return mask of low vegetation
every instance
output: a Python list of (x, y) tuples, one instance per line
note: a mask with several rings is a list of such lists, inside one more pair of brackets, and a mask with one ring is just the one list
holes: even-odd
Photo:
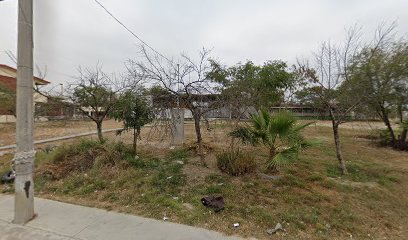
[(265, 109), (262, 109), (259, 113), (251, 116), (250, 121), (250, 126), (244, 127), (239, 127), (229, 134), (232, 136), (241, 139), (244, 144), (251, 144), (255, 146), (259, 144), (263, 145), (268, 149), (269, 153), (267, 164), (267, 170), (277, 171), (282, 166), (292, 163), (297, 160), (300, 152), (305, 149), (313, 145), (312, 141), (308, 141), (302, 136), (301, 131), (312, 123), (298, 124), (298, 119), (288, 112), (280, 112), (275, 115), (274, 116)]
[(233, 176), (238, 176), (254, 172), (256, 168), (256, 163), (254, 157), (250, 154), (244, 153), (238, 149), (236, 150), (225, 151), (217, 155), (217, 165), (220, 170)]
[[(131, 145), (109, 141), (103, 143), (87, 140), (52, 148), (47, 148), (37, 152), (35, 184), (37, 196), (160, 219), (167, 217), (172, 221), (237, 235), (262, 239), (270, 239), (266, 230), (274, 227), (279, 221), (287, 231), (277, 233), (277, 238), (290, 239), (339, 239), (349, 239), (351, 235), (356, 239), (403, 239), (407, 236), (408, 216), (408, 196), (405, 190), (408, 180), (407, 153), (385, 148), (380, 148), (360, 136), (368, 134), (368, 130), (353, 130), (343, 129), (344, 135), (343, 139), (344, 154), (349, 160), (349, 174), (344, 176), (336, 163), (330, 127), (308, 127), (304, 129), (305, 136), (318, 136), (325, 140), (322, 144), (303, 153), (295, 163), (281, 168), (281, 178), (273, 180), (264, 178), (256, 174), (243, 174), (254, 170), (254, 166), (263, 166), (269, 154), (263, 147), (241, 146), (241, 152), (222, 152), (227, 146), (213, 146), (213, 152), (207, 154), (208, 168), (201, 165), (200, 156), (183, 148), (175, 149), (159, 149), (141, 144), (139, 153), (135, 156)], [(205, 196), (223, 196), (225, 200), (225, 210), (215, 213), (201, 204), (200, 199)], [(12, 155), (1, 156), (0, 173), (8, 169)], [(12, 185), (0, 185), (1, 192), (13, 193)], [(217, 131), (228, 132), (227, 128), (220, 126)], [(240, 223), (240, 228), (233, 228), (232, 223)], [(253, 158), (245, 158), (246, 153)], [(312, 137), (307, 137), (308, 140), (316, 140)], [(226, 172), (220, 171), (219, 166)]]

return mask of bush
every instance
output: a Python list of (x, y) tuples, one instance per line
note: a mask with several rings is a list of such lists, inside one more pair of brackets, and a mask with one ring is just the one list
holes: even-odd
[(217, 165), (220, 170), (229, 174), (233, 176), (237, 176), (247, 174), (253, 172), (256, 168), (256, 163), (254, 159), (251, 155), (242, 153), (240, 150), (233, 150), (231, 151), (226, 151), (221, 153), (217, 155)]
[(126, 160), (129, 156), (133, 156), (132, 150), (122, 143), (103, 143), (87, 140), (82, 140), (76, 143), (68, 145), (62, 145), (44, 156), (40, 156), (42, 161), (46, 161), (47, 162), (41, 170), (37, 172), (39, 176), (44, 175), (49, 175), (51, 179), (59, 179), (64, 178), (73, 173), (85, 172), (95, 167), (102, 168), (113, 168), (111, 167), (125, 168), (130, 165)]

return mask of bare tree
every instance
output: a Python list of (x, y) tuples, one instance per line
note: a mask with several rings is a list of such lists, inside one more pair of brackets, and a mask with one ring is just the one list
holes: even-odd
[[(378, 115), (384, 123), (387, 128), (389, 139), (384, 139), (388, 144), (397, 149), (408, 149), (408, 144), (406, 141), (408, 133), (408, 129), (404, 127), (404, 122), (408, 122), (408, 119), (404, 119), (403, 111), (408, 104), (408, 42), (404, 39), (396, 39), (395, 34), (396, 22), (389, 25), (382, 24), (377, 28), (374, 40), (363, 48), (356, 64), (359, 70), (355, 75), (356, 80), (362, 83), (362, 88), (353, 87), (353, 91), (364, 96), (364, 106)], [(393, 127), (390, 119), (393, 113), (397, 115), (402, 128), (400, 135)]]
[(310, 95), (314, 95), (315, 100), (313, 104), (318, 108), (328, 113), (331, 121), (336, 152), (336, 155), (342, 174), (347, 174), (346, 164), (341, 149), (341, 145), (339, 131), (340, 124), (347, 122), (355, 109), (361, 102), (362, 96), (353, 96), (347, 88), (341, 88), (345, 82), (349, 81), (353, 71), (353, 61), (359, 53), (361, 49), (359, 29), (355, 27), (348, 30), (346, 39), (344, 43), (339, 45), (335, 45), (329, 41), (322, 43), (318, 51), (314, 55), (313, 67), (310, 67), (308, 63), (302, 63), (299, 61), (297, 69), (307, 82), (305, 86)]
[(115, 74), (109, 75), (102, 71), (102, 65), (98, 63), (94, 69), (78, 67), (78, 75), (73, 83), (71, 83), (69, 88), (71, 100), (77, 105), (79, 111), (80, 111), (91, 120), (95, 122), (97, 129), (98, 137), (100, 141), (103, 141), (102, 128), (103, 122), (107, 116), (111, 113), (117, 100), (117, 94), (127, 89), (134, 87), (139, 83), (139, 79), (133, 78), (133, 76), (126, 76), (118, 78)]
[(171, 93), (170, 101), (172, 101), (174, 107), (185, 107), (191, 111), (194, 121), (195, 131), (198, 149), (198, 153), (205, 166), (205, 159), (202, 134), (200, 127), (201, 120), (205, 113), (214, 109), (218, 103), (217, 99), (218, 85), (206, 76), (211, 70), (210, 58), (209, 57), (210, 51), (205, 49), (201, 50), (196, 61), (183, 53), (177, 61), (164, 59), (157, 55), (149, 53), (143, 46), (141, 52), (143, 57), (143, 61), (128, 60), (128, 69), (133, 73), (137, 73), (142, 77), (160, 84), (165, 89)]

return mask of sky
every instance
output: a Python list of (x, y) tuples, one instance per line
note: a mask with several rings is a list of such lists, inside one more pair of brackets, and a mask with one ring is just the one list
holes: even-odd
[[(398, 25), (397, 31), (402, 36), (408, 35), (408, 0), (230, 0), (114, 0), (98, 0), (111, 12), (142, 39), (168, 58), (177, 58), (182, 52), (194, 58), (202, 48), (212, 49), (211, 56), (226, 65), (231, 65), (249, 60), (259, 64), (269, 60), (284, 59), (290, 66), (298, 58), (308, 58), (323, 41), (340, 42), (345, 38), (345, 29), (357, 24), (362, 27), (363, 37), (371, 39), (376, 28), (380, 23), (397, 21)], [(47, 69), (46, 78), (56, 86), (70, 82), (77, 73), (78, 66), (87, 67), (95, 67), (98, 61), (102, 64), (105, 72), (124, 72), (124, 62), (129, 59), (140, 59), (138, 46), (140, 42), (118, 24), (93, 0), (34, 0), (34, 62), (42, 69)], [(0, 64), (15, 65), (4, 52), (8, 50), (16, 53), (17, 31), (17, 0), (0, 1)]]

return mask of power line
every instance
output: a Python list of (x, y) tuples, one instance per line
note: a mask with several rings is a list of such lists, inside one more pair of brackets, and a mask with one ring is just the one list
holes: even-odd
[(144, 41), (136, 34), (131, 30), (123, 23), (117, 18), (101, 3), (97, 0), (93, 0), (102, 8), (117, 22), (131, 34), (136, 38), (143, 44), (153, 51), (154, 52), (168, 61), (170, 61), (169, 59), (159, 52), (152, 47), (147, 43)]

